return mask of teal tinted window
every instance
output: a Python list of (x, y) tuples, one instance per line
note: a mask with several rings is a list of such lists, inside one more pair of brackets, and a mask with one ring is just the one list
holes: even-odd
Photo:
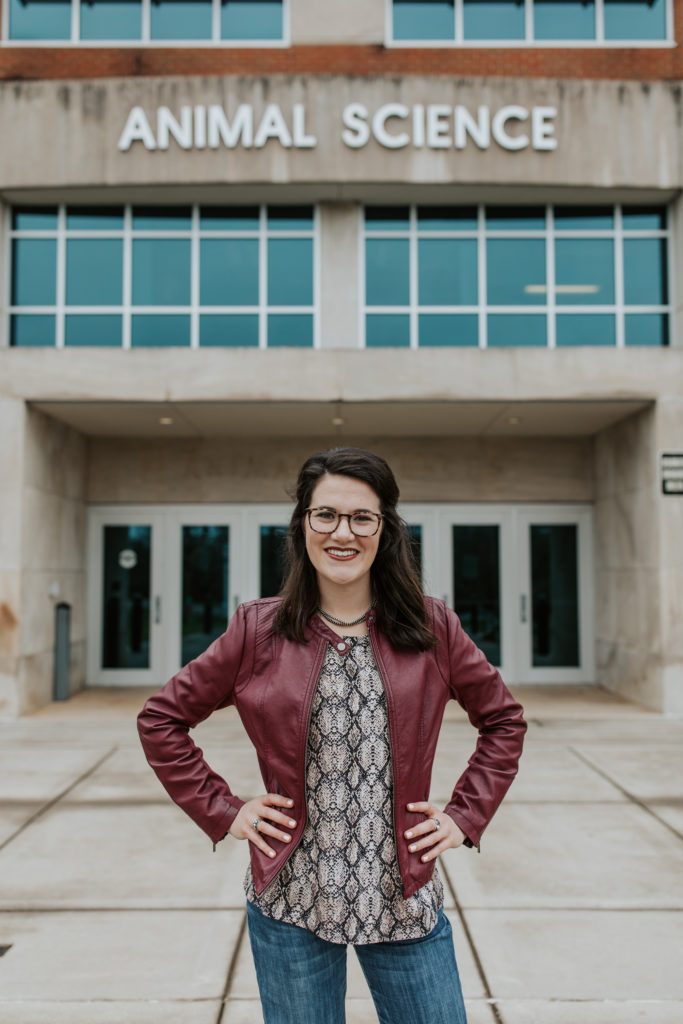
[(486, 229), (490, 231), (511, 231), (544, 230), (546, 225), (545, 210), (541, 207), (486, 207)]
[(52, 306), (56, 301), (56, 273), (57, 243), (55, 239), (32, 239), (23, 238), (12, 241), (12, 305), (23, 305)]
[(454, 0), (393, 0), (393, 38), (397, 40), (453, 40), (455, 33)]
[(666, 209), (661, 208), (624, 207), (622, 211), (622, 221), (624, 231), (665, 230), (667, 226), (666, 221)]
[(377, 239), (367, 238), (366, 243), (366, 304), (371, 305), (408, 305), (410, 300), (409, 275), (409, 241), (405, 239)]
[(19, 40), (69, 40), (71, 35), (71, 0), (9, 0), (9, 38)]
[(313, 305), (313, 239), (301, 238), (289, 238), (275, 239), (271, 238), (268, 242), (268, 304), (273, 305)]
[(73, 346), (122, 347), (122, 317), (118, 315), (85, 315), (67, 315), (65, 319), (65, 343), (66, 347)]
[(133, 230), (148, 231), (190, 231), (192, 223), (192, 213), (190, 207), (152, 207), (134, 207), (132, 214), (132, 224)]
[(258, 305), (259, 299), (259, 239), (217, 239), (202, 239), (200, 243), (200, 304), (206, 306), (237, 305), (241, 306)]
[(313, 206), (268, 206), (267, 211), (267, 227), (269, 231), (313, 231)]
[(525, 34), (524, 0), (464, 0), (464, 39), (501, 39), (523, 39)]
[(418, 320), (418, 328), (419, 346), (424, 347), (474, 347), (478, 346), (478, 315), (461, 314), (420, 314)]
[(190, 316), (168, 314), (164, 315), (133, 315), (131, 326), (131, 347), (173, 347), (190, 346)]
[(34, 207), (32, 208), (14, 208), (12, 218), (12, 226), (14, 230), (30, 231), (43, 230), (57, 230), (57, 210), (53, 207)]
[(123, 241), (118, 239), (68, 239), (66, 243), (66, 305), (120, 305), (122, 301), (123, 275)]
[(592, 304), (605, 305), (614, 303), (614, 242), (610, 239), (573, 239), (558, 239), (555, 244), (556, 286), (556, 301), (558, 305), (581, 305)]
[(478, 222), (477, 211), (476, 207), (455, 207), (417, 207), (417, 223), (419, 231), (471, 231), (476, 230)]
[(398, 207), (367, 207), (365, 211), (366, 231), (407, 231), (410, 224), (410, 217), (409, 208), (404, 206)]
[(667, 303), (668, 299), (666, 253), (666, 243), (664, 239), (624, 238), (624, 300), (626, 305), (658, 305)]
[(564, 207), (560, 206), (554, 208), (553, 213), (556, 231), (574, 231), (611, 230), (614, 226), (614, 210), (610, 207)]
[(494, 314), (488, 316), (487, 327), (488, 337), (487, 341), (488, 347), (507, 347), (522, 346), (545, 347), (547, 343), (547, 336), (546, 317), (542, 315), (518, 314)]
[(189, 240), (166, 238), (162, 239), (134, 239), (132, 245), (132, 301), (134, 305), (150, 305), (165, 306), (188, 305), (190, 301), (190, 286), (191, 244)]
[(595, 38), (595, 4), (590, 0), (534, 0), (533, 8), (534, 20), (534, 37), (538, 40), (578, 40)]
[(277, 0), (221, 0), (221, 38), (226, 39), (243, 40), (252, 39), (275, 40), (283, 38), (283, 13), (282, 2)]
[(604, 24), (605, 40), (618, 40), (625, 39), (640, 41), (666, 38), (666, 0), (604, 0)]
[(123, 227), (123, 210), (119, 207), (94, 207), (90, 208), (68, 207), (66, 213), (66, 224), (67, 230), (90, 231), (121, 231)]
[(368, 314), (366, 318), (366, 347), (410, 347), (410, 321), (408, 315), (396, 314)]
[(21, 314), (12, 316), (10, 322), (10, 345), (18, 347), (46, 347), (55, 345), (55, 317), (51, 315)]
[(269, 314), (268, 319), (268, 337), (267, 342), (269, 347), (313, 347), (313, 316), (306, 314)]
[(669, 319), (667, 314), (626, 314), (625, 319), (625, 345), (630, 346), (665, 346), (669, 344)]
[(259, 207), (200, 207), (200, 231), (259, 231)]
[(418, 244), (418, 284), (419, 304), (424, 305), (476, 305), (478, 300), (477, 249), (477, 239), (419, 239)]
[(490, 305), (542, 305), (547, 301), (546, 288), (545, 241), (541, 239), (508, 238), (502, 239), (488, 239), (486, 244), (487, 254), (487, 279), (488, 301)]
[(80, 9), (80, 38), (84, 40), (120, 40), (139, 39), (141, 35), (141, 0), (81, 0)]
[(210, 39), (212, 34), (212, 0), (152, 0), (151, 7), (150, 35), (152, 39), (168, 39), (179, 40)]
[(616, 342), (616, 328), (614, 316), (605, 314), (563, 314), (556, 317), (556, 347), (579, 346), (614, 346)]
[(224, 315), (218, 314), (202, 314), (200, 318), (200, 347), (258, 347), (259, 341), (259, 315), (243, 314)]

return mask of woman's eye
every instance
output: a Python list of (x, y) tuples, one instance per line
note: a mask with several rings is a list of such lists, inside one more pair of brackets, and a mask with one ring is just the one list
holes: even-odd
[(320, 511), (315, 514), (315, 518), (320, 521), (327, 522), (332, 521), (335, 517), (335, 513), (328, 511)]
[(360, 513), (353, 516), (352, 519), (354, 523), (362, 524), (366, 524), (373, 521), (373, 517), (364, 513)]

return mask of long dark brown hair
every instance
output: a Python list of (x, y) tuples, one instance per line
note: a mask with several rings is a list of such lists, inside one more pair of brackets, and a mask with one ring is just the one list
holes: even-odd
[(296, 502), (286, 537), (286, 575), (281, 592), (282, 600), (274, 625), (276, 631), (297, 642), (305, 642), (305, 627), (319, 607), (320, 598), (316, 572), (307, 553), (305, 539), (305, 510), (310, 506), (313, 489), (326, 473), (346, 476), (368, 484), (378, 497), (383, 520), (377, 554), (371, 569), (371, 582), (378, 627), (395, 647), (423, 650), (433, 647), (436, 641), (427, 621), (423, 590), (411, 553), (407, 527), (396, 511), (399, 494), (397, 483), (387, 461), (375, 454), (358, 448), (339, 447), (317, 453), (308, 458), (300, 470), (294, 495)]

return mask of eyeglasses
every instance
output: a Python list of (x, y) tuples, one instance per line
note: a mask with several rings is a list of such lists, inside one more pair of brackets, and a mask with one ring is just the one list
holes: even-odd
[(323, 507), (305, 509), (311, 529), (315, 532), (326, 534), (331, 534), (337, 529), (342, 518), (347, 518), (350, 530), (355, 536), (364, 537), (374, 536), (378, 532), (382, 518), (381, 514), (363, 510), (352, 513), (338, 513), (335, 509)]

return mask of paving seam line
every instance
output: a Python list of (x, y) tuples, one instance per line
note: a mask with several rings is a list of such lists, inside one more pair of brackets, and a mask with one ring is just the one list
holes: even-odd
[(485, 970), (476, 947), (463, 910), (451, 880), (449, 870), (442, 861), (443, 874), (466, 938), (470, 948), (485, 994), (485, 1000), (489, 1005), (496, 1024), (504, 1024), (504, 1020), (491, 990)]
[(246, 909), (243, 908), (243, 914), (238, 935), (228, 969), (226, 979), (221, 998), (219, 1010), (215, 1024), (221, 1024), (226, 1010), (230, 992), (236, 971), (238, 959), (242, 944), (245, 939), (246, 929)]
[(579, 759), (608, 782), (616, 789), (624, 795), (631, 803), (643, 810), (668, 829), (678, 840), (683, 840), (683, 834), (654, 811), (641, 799), (635, 796), (617, 782), (605, 771), (598, 766), (586, 755), (573, 746), (569, 745), (568, 749)]
[(32, 815), (14, 832), (0, 844), (0, 852), (20, 834), (54, 806), (78, 785), (90, 776), (110, 757), (117, 751), (118, 746), (114, 745), (94, 764), (84, 773), (78, 777), (53, 798), (43, 805)]

